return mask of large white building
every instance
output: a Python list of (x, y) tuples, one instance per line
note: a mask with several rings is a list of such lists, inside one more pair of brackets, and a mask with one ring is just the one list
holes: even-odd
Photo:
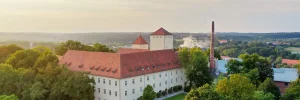
[(142, 95), (143, 90), (147, 85), (151, 85), (154, 88), (155, 92), (159, 92), (174, 86), (181, 85), (183, 86), (186, 79), (183, 70), (180, 65), (179, 59), (177, 53), (173, 49), (173, 35), (161, 27), (159, 30), (151, 34), (150, 39), (150, 50), (147, 42), (140, 36), (134, 41), (132, 45), (132, 49), (128, 49), (124, 48), (119, 49), (117, 53), (97, 52), (81, 51), (71, 50), (67, 51), (65, 55), (61, 59), (59, 63), (67, 65), (70, 70), (75, 71), (85, 71), (90, 72), (90, 77), (93, 77), (95, 80), (95, 100), (135, 100)]

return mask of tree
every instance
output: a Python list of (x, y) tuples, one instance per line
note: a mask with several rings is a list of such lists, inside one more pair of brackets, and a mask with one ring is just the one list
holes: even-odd
[(35, 62), (40, 55), (40, 52), (35, 50), (20, 50), (16, 52), (9, 57), (5, 62), (6, 64), (10, 64), (11, 65), (15, 68), (31, 68), (35, 63)]
[(61, 43), (55, 48), (55, 52), (57, 55), (61, 55), (61, 56), (65, 54), (68, 50), (75, 50), (90, 51), (108, 52), (113, 52), (113, 50), (108, 48), (107, 46), (97, 43), (96, 44), (95, 43), (93, 47), (88, 45), (85, 45), (81, 43), (78, 41), (68, 40), (68, 41)]
[(210, 73), (210, 70), (208, 66), (208, 58), (204, 52), (198, 48), (192, 48), (189, 50), (186, 48), (182, 48), (184, 49), (179, 50), (179, 57), (181, 60), (181, 66), (183, 66), (185, 74), (187, 78), (190, 82), (190, 86), (192, 86), (192, 84), (194, 84), (198, 87), (199, 87), (207, 83), (211, 84), (213, 79)]
[(263, 83), (261, 83), (257, 90), (262, 91), (265, 93), (272, 93), (273, 94), (275, 98), (273, 99), (279, 100), (279, 99), (281, 95), (280, 90), (275, 84), (272, 80), (271, 78), (267, 78)]
[(58, 63), (58, 59), (56, 55), (55, 55), (50, 51), (44, 51), (37, 59), (34, 64), (33, 67), (33, 68), (38, 69), (36, 68), (41, 68), (46, 67), (48, 63), (55, 63), (53, 64)]
[(13, 95), (8, 95), (10, 96), (4, 95), (0, 95), (0, 100), (19, 100), (17, 96)]
[(295, 80), (297, 81), (292, 82), (286, 90), (285, 94), (283, 95), (281, 99), (284, 100), (297, 100), (295, 99), (299, 100), (300, 98), (300, 79)]
[(4, 63), (5, 61), (9, 56), (10, 55), (16, 52), (17, 51), (22, 50), (24, 49), (20, 47), (13, 44), (6, 46), (0, 46), (0, 63)]
[(222, 96), (229, 100), (248, 100), (253, 98), (254, 90), (255, 92), (255, 87), (250, 81), (247, 77), (239, 75), (240, 74), (231, 74), (229, 78), (230, 79), (225, 78), (219, 82), (218, 83), (216, 87), (216, 91)]
[[(221, 60), (221, 57), (218, 51), (214, 50), (214, 57), (218, 59), (219, 60)], [(210, 56), (210, 49), (209, 47), (206, 51), (205, 49), (205, 53), (209, 58)]]
[(240, 61), (233, 59), (229, 60), (229, 62), (224, 66), (227, 68), (227, 72), (228, 74), (232, 74), (241, 73), (241, 69), (242, 71), (241, 66), (242, 68), (242, 63)]
[(266, 93), (262, 91), (255, 91), (254, 96), (254, 100), (275, 100), (275, 96), (271, 93)]
[(143, 100), (154, 100), (154, 99), (156, 96), (156, 94), (153, 89), (151, 85), (147, 85), (144, 90), (143, 92), (142, 99)]
[(249, 71), (251, 72), (245, 73), (245, 76), (250, 79), (252, 84), (254, 84), (257, 88), (260, 83), (259, 78), (259, 72), (257, 68), (256, 68), (252, 70)]
[(219, 94), (215, 91), (213, 87), (208, 84), (206, 84), (196, 89), (193, 89), (186, 95), (185, 100), (219, 100), (220, 98)]

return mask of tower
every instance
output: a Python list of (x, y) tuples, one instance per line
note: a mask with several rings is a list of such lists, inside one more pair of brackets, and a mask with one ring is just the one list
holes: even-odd
[(149, 49), (149, 45), (148, 44), (145, 40), (140, 34), (137, 39), (132, 43), (132, 49)]
[(210, 60), (210, 67), (211, 71), (213, 71), (215, 67), (214, 54), (214, 21), (212, 21), (212, 30), (211, 35), (211, 39), (210, 43), (211, 41), (210, 48), (210, 58), (209, 56)]
[(163, 28), (161, 28), (159, 29), (150, 35), (150, 50), (158, 50), (173, 49), (173, 34), (169, 33), (168, 31)]

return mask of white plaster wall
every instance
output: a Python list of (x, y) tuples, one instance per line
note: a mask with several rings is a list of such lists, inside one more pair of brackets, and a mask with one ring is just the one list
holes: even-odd
[(132, 48), (135, 49), (149, 49), (149, 48), (148, 44), (132, 44)]
[(150, 35), (150, 50), (164, 50), (164, 48), (165, 42), (164, 44), (165, 40), (164, 42), (164, 36), (162, 35)]
[[(171, 70), (154, 73), (133, 77), (122, 79), (120, 81), (121, 85), (120, 90), (121, 96), (121, 100), (135, 100), (142, 95), (143, 91), (143, 90), (148, 84), (152, 86), (154, 89), (155, 92), (159, 92), (161, 90), (169, 89), (169, 88), (177, 85), (181, 85), (183, 86), (186, 79), (182, 68), (177, 68), (179, 69), (173, 69)], [(133, 85), (132, 82), (133, 78), (135, 81), (135, 83)], [(135, 94), (132, 93), (132, 90), (135, 89)], [(125, 86), (125, 81), (127, 81), (127, 86)], [(127, 96), (125, 96), (125, 91), (127, 91)], [(140, 82), (140, 78), (142, 78), (142, 82)], [(149, 80), (147, 80), (147, 77), (149, 77)], [(153, 83), (154, 85), (155, 83), (155, 87), (153, 87)], [(142, 88), (142, 91), (139, 89)], [(161, 77), (159, 76), (160, 74), (161, 76)], [(177, 75), (176, 73), (177, 70)], [(177, 77), (177, 82), (176, 80)], [(162, 85), (159, 85), (160, 84)]]
[[(95, 81), (95, 90), (94, 94), (95, 96), (95, 100), (119, 100), (120, 98), (120, 87), (119, 89), (120, 85), (120, 80), (118, 79), (110, 78), (99, 76), (91, 76), (94, 77)], [(106, 94), (104, 94), (104, 89), (106, 89)], [(109, 90), (111, 90), (111, 95), (109, 95)], [(105, 79), (105, 85), (103, 82), (104, 80), (102, 79)], [(100, 88), (100, 92), (99, 94), (98, 88)], [(117, 92), (117, 96), (115, 96), (115, 92)], [(100, 79), (100, 83), (99, 84), (98, 79)], [(109, 84), (109, 79), (111, 82), (111, 84)], [(115, 82), (117, 82), (117, 85), (115, 85)]]
[(165, 35), (164, 39), (165, 37), (165, 49), (173, 49), (173, 35)]

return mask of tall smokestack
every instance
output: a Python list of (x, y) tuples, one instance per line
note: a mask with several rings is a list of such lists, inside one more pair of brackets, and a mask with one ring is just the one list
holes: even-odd
[(215, 67), (214, 54), (214, 32), (215, 34), (214, 29), (214, 21), (212, 21), (212, 27), (211, 38), (210, 51), (210, 67), (211, 71), (213, 71)]

